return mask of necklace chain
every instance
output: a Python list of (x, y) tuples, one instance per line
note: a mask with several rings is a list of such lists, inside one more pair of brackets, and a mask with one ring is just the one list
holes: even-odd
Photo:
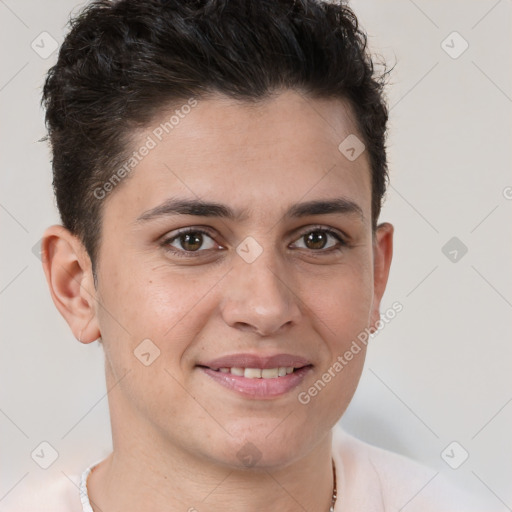
[(329, 511), (330, 512), (334, 512), (334, 508), (337, 498), (337, 491), (336, 474), (336, 470), (334, 462), (334, 460), (332, 460), (333, 476), (333, 490), (331, 504)]

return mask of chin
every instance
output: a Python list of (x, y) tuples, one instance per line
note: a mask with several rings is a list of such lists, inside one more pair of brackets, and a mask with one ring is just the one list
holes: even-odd
[[(271, 421), (267, 419), (263, 421), (253, 420), (242, 420), (226, 429), (232, 436), (224, 436), (224, 442), (214, 443), (220, 448), (214, 456), (220, 464), (239, 469), (249, 468), (273, 469), (285, 466), (306, 455), (320, 439), (315, 438), (314, 432), (306, 429), (304, 425), (292, 425), (293, 413), (288, 419), (275, 418)], [(291, 422), (286, 425), (287, 421)]]

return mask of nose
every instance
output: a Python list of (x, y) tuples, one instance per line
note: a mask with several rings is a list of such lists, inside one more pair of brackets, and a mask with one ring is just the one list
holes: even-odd
[(229, 273), (229, 279), (224, 283), (225, 289), (225, 294), (221, 304), (221, 313), (226, 324), (239, 330), (255, 332), (261, 336), (274, 335), (298, 323), (301, 315), (300, 302), (297, 292), (290, 285), (285, 270), (278, 267), (271, 259), (262, 255), (255, 261), (250, 263), (240, 260), (235, 263), (234, 267)]

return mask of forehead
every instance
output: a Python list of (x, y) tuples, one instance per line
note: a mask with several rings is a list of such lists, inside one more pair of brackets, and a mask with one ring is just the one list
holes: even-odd
[(152, 207), (172, 196), (211, 200), (230, 204), (234, 209), (248, 211), (261, 216), (266, 212), (298, 201), (342, 196), (357, 202), (368, 218), (371, 201), (371, 184), (369, 163), (365, 151), (355, 160), (347, 158), (343, 144), (347, 137), (360, 137), (356, 132), (353, 112), (348, 103), (341, 100), (313, 99), (294, 91), (286, 91), (256, 104), (237, 101), (220, 96), (186, 102), (161, 111), (150, 126), (134, 134), (130, 150), (137, 155), (138, 160), (128, 178), (109, 199), (115, 206), (121, 203), (135, 214)]

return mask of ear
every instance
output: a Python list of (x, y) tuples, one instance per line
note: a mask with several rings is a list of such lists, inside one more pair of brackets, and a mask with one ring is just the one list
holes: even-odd
[(43, 267), (54, 304), (67, 322), (76, 338), (83, 343), (89, 343), (99, 338), (101, 334), (99, 330), (95, 309), (96, 297), (91, 261), (81, 241), (67, 229), (62, 226), (57, 225), (49, 227), (44, 233), (41, 245), (41, 252)]
[(370, 331), (373, 332), (376, 330), (376, 325), (380, 318), (380, 303), (385, 290), (389, 274), (393, 250), (393, 235), (394, 229), (392, 225), (388, 223), (383, 223), (377, 226), (373, 244), (374, 262), (374, 294), (370, 322)]

